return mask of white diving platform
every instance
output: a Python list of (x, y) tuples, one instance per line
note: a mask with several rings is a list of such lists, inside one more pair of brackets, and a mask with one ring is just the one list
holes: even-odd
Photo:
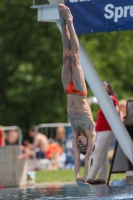
[(49, 5), (45, 4), (47, 5), (35, 5), (31, 6), (31, 8), (39, 10), (38, 11), (38, 21), (41, 22), (56, 22), (54, 21), (59, 20), (58, 5), (56, 4), (47, 4)]

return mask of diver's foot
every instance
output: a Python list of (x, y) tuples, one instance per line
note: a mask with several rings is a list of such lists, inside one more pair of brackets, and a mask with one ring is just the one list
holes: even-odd
[(65, 19), (67, 24), (71, 23), (73, 21), (73, 17), (71, 13), (69, 8), (63, 4), (59, 4), (59, 6), (58, 6), (60, 10), (61, 10), (63, 15)]
[(59, 14), (61, 23), (65, 23), (66, 22), (62, 12), (62, 8), (63, 4), (59, 4), (58, 7)]

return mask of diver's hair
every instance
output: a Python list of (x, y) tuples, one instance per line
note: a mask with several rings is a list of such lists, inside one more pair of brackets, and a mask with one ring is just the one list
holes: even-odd
[[(80, 151), (81, 154), (86, 155), (86, 152), (84, 152)], [(92, 153), (95, 149), (95, 144), (92, 151)]]
[(103, 81), (103, 84), (106, 84), (108, 88), (109, 91), (108, 92), (109, 95), (113, 95), (117, 97), (117, 95), (112, 86), (110, 82), (106, 81)]
[(86, 152), (84, 152), (80, 151), (80, 154), (86, 155)]
[(29, 131), (34, 131), (36, 127), (37, 126), (31, 126), (29, 129)]

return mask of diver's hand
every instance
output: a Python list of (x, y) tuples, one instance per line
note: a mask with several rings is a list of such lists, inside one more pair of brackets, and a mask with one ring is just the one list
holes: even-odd
[(87, 184), (87, 180), (82, 177), (83, 178), (77, 178), (76, 180), (78, 184), (78, 185), (83, 186), (91, 186), (88, 182)]
[(82, 181), (87, 183), (87, 178), (81, 177), (77, 178)]

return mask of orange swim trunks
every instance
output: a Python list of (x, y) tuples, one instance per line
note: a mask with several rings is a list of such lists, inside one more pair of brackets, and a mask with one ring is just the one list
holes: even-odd
[(72, 82), (71, 81), (65, 91), (66, 94), (73, 94), (83, 96), (87, 94), (87, 91), (82, 92), (77, 90), (74, 86)]

